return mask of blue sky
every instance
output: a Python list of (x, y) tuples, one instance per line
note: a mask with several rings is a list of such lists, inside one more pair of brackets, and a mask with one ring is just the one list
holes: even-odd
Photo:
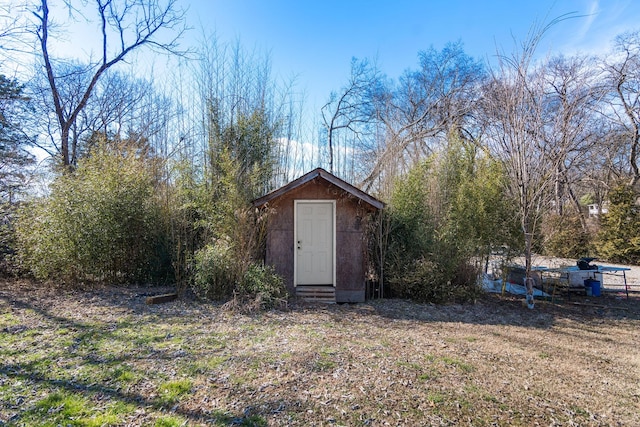
[[(449, 42), (461, 41), (468, 55), (490, 62), (495, 58), (496, 48), (510, 53), (514, 48), (514, 41), (523, 42), (532, 27), (566, 14), (573, 14), (574, 18), (558, 23), (546, 35), (538, 51), (541, 57), (551, 54), (603, 53), (608, 50), (613, 37), (625, 31), (640, 29), (640, 0), (386, 0), (178, 0), (178, 5), (187, 9), (188, 25), (192, 28), (181, 41), (184, 46), (197, 45), (203, 34), (215, 33), (220, 43), (234, 43), (238, 40), (244, 48), (270, 54), (274, 75), (288, 82), (295, 76), (296, 90), (306, 93), (305, 114), (308, 120), (317, 115), (332, 90), (338, 90), (347, 80), (351, 57), (375, 59), (381, 71), (391, 78), (397, 79), (405, 69), (417, 67), (418, 53), (432, 46), (439, 50)], [(71, 22), (61, 0), (52, 0), (62, 26), (56, 29), (68, 32), (55, 38), (59, 46), (55, 53), (85, 60), (100, 49), (94, 22), (86, 25), (80, 20)], [(156, 74), (166, 67), (166, 60), (147, 53), (130, 58), (135, 69), (149, 72), (151, 64)]]
[(406, 68), (416, 68), (418, 52), (432, 46), (439, 50), (448, 42), (463, 41), (466, 52), (474, 57), (491, 61), (498, 47), (508, 52), (513, 50), (514, 40), (523, 41), (534, 24), (547, 22), (566, 13), (574, 13), (578, 17), (559, 23), (548, 32), (538, 52), (541, 56), (548, 54), (599, 53), (607, 50), (613, 37), (621, 32), (640, 28), (640, 0), (532, 0), (522, 1), (506, 0), (490, 1), (474, 0), (394, 0), (388, 1), (340, 0), (313, 1), (309, 0), (194, 0), (184, 4), (189, 6), (189, 20), (194, 38), (202, 28), (206, 31), (215, 31), (220, 41), (232, 42), (239, 40), (244, 47), (270, 52), (274, 72), (285, 79), (297, 75), (298, 88), (307, 92), (309, 103), (318, 106), (328, 97), (331, 90), (338, 89), (347, 80), (350, 58), (376, 58), (382, 71), (390, 77), (397, 78)]

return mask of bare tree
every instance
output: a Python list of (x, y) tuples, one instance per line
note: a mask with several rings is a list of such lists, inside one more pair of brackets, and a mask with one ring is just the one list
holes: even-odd
[(563, 215), (565, 202), (567, 198), (581, 218), (583, 228), (586, 230), (586, 222), (580, 208), (580, 203), (575, 187), (581, 178), (580, 171), (586, 164), (590, 164), (588, 155), (594, 147), (598, 139), (596, 111), (602, 96), (598, 70), (593, 58), (578, 56), (568, 58), (561, 56), (550, 59), (536, 71), (544, 80), (545, 92), (542, 98), (543, 105), (544, 137), (550, 148), (551, 162), (556, 165), (553, 188), (554, 196), (553, 206), (557, 215)]
[[(96, 23), (101, 39), (101, 50), (96, 61), (90, 57), (86, 66), (81, 73), (78, 69), (73, 75), (82, 75), (83, 82), (72, 98), (65, 98), (62, 87), (70, 75), (60, 70), (50, 53), (50, 32), (52, 20), (50, 13), (49, 0), (41, 0), (37, 7), (32, 11), (37, 27), (35, 31), (38, 41), (41, 59), (50, 91), (51, 100), (57, 123), (59, 143), (55, 145), (61, 164), (66, 167), (72, 167), (77, 157), (77, 146), (71, 136), (78, 117), (86, 107), (98, 82), (108, 69), (122, 62), (134, 52), (146, 47), (152, 49), (172, 53), (179, 53), (177, 43), (184, 31), (184, 12), (177, 7), (177, 0), (168, 0), (165, 4), (158, 0), (96, 0), (92, 2), (96, 18)], [(71, 0), (64, 1), (71, 15), (80, 13)], [(167, 30), (173, 34), (164, 42), (160, 36)], [(89, 21), (90, 17), (82, 16)]]
[(295, 94), (295, 81), (280, 81), (272, 74), (270, 55), (245, 49), (239, 41), (231, 44), (220, 42), (215, 34), (205, 35), (198, 50), (199, 59), (190, 63), (192, 80), (187, 83), (190, 87), (185, 90), (188, 95), (192, 89), (190, 100), (185, 97), (181, 116), (187, 114), (194, 118), (189, 122), (197, 124), (184, 132), (186, 138), (182, 151), (192, 164), (202, 169), (202, 176), (211, 177), (215, 174), (215, 163), (221, 149), (228, 149), (245, 171), (255, 167), (265, 172), (262, 191), (267, 191), (287, 181), (302, 153), (296, 153), (297, 145), (293, 142), (298, 139), (301, 113), (301, 105)]
[[(362, 137), (363, 133), (367, 131), (367, 125), (371, 123), (375, 117), (373, 100), (371, 95), (376, 86), (379, 76), (375, 65), (368, 60), (358, 60), (354, 57), (351, 62), (349, 79), (345, 86), (337, 92), (332, 92), (327, 103), (320, 109), (327, 140), (329, 171), (334, 174), (334, 153), (339, 133), (346, 131), (350, 132), (352, 138), (357, 139)], [(342, 147), (346, 149), (347, 143), (345, 142)]]
[(420, 53), (420, 68), (416, 71), (406, 71), (395, 87), (388, 87), (386, 92), (376, 94), (377, 117), (380, 123), (378, 143), (370, 171), (364, 182), (368, 189), (382, 177), (391, 180), (399, 173), (407, 170), (426, 155), (432, 152), (433, 144), (446, 139), (449, 134), (468, 139), (475, 138), (468, 121), (478, 96), (477, 88), (484, 78), (484, 70), (481, 64), (466, 54), (461, 43), (451, 43), (440, 51), (433, 48)]
[(609, 116), (624, 132), (624, 145), (627, 152), (630, 184), (635, 186), (640, 180), (640, 100), (640, 31), (623, 33), (614, 40), (614, 55), (604, 64), (608, 79), (608, 87), (611, 93), (609, 107), (605, 111)]
[[(142, 79), (129, 74), (122, 73), (113, 69), (105, 72), (95, 86), (84, 107), (78, 114), (69, 131), (68, 145), (71, 155), (70, 164), (75, 164), (76, 160), (88, 152), (96, 142), (109, 142), (145, 140), (144, 145), (153, 144), (156, 152), (166, 152), (166, 140), (160, 141), (158, 137), (160, 133), (164, 133), (173, 110), (172, 102), (165, 96), (160, 95), (151, 80)], [(51, 114), (52, 99), (50, 87), (46, 76), (37, 74), (28, 85), (33, 98), (32, 102), (33, 128), (39, 130), (38, 134), (45, 135), (47, 139), (34, 141), (33, 144), (47, 153), (53, 159), (57, 159), (60, 154), (59, 123), (56, 116)], [(56, 61), (56, 67), (59, 72), (64, 73), (65, 78), (58, 81), (57, 89), (61, 98), (66, 100), (68, 105), (75, 105), (83, 95), (91, 77), (85, 66), (73, 61)]]
[(13, 4), (11, 2), (0, 4), (0, 58), (8, 57), (13, 62), (21, 62), (18, 57), (28, 52), (29, 48), (25, 45), (24, 41), (25, 37), (28, 33), (28, 25), (24, 17), (24, 5), (20, 4)]
[(517, 203), (521, 228), (524, 235), (524, 240), (527, 299), (530, 308), (533, 308), (533, 281), (531, 273), (533, 244), (538, 222), (548, 199), (549, 188), (553, 181), (560, 157), (555, 151), (555, 145), (549, 143), (544, 134), (545, 119), (544, 102), (545, 83), (542, 73), (532, 73), (534, 52), (546, 28), (540, 30), (534, 29), (529, 38), (512, 56), (499, 55), (498, 70), (493, 70), (490, 82), (484, 87), (482, 105), (485, 122), (486, 142), (493, 156), (502, 162), (508, 176), (507, 189)]

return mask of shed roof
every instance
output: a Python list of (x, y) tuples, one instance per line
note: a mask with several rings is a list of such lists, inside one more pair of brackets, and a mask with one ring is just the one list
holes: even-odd
[(253, 201), (254, 206), (259, 207), (264, 205), (273, 200), (278, 198), (287, 193), (308, 183), (317, 178), (319, 178), (334, 185), (344, 191), (375, 208), (380, 209), (384, 208), (384, 203), (378, 200), (372, 196), (341, 179), (321, 168), (316, 168), (293, 181)]

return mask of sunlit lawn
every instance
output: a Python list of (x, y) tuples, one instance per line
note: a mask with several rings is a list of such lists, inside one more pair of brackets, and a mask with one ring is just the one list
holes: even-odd
[(637, 352), (639, 319), (632, 303), (622, 308), (605, 309), (586, 306), (559, 306), (540, 302), (534, 311), (523, 309), (518, 301), (490, 297), (475, 305), (427, 306), (401, 301), (385, 301), (359, 305), (297, 306), (289, 310), (250, 315), (224, 312), (218, 305), (186, 300), (148, 307), (139, 291), (111, 289), (86, 292), (46, 291), (30, 285), (0, 284), (0, 423), (11, 426), (196, 425), (476, 425), (640, 425), (640, 360)]

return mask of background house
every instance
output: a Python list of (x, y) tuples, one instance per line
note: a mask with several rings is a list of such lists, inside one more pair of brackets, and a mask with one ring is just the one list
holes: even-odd
[(605, 201), (601, 206), (598, 204), (589, 204), (588, 207), (588, 215), (590, 218), (593, 217), (597, 217), (601, 214), (605, 214), (608, 213), (609, 202)]

